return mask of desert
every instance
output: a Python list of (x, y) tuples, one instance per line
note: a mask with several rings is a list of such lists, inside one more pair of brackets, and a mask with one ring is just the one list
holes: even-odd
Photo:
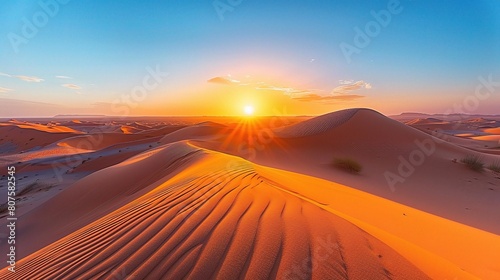
[[(126, 275), (140, 279), (180, 278), (255, 279), (277, 278), (352, 279), (404, 278), (421, 279), (458, 277), (462, 279), (493, 279), (499, 276), (500, 229), (498, 208), (500, 175), (493, 170), (473, 171), (459, 160), (471, 154), (480, 154), (482, 160), (495, 163), (498, 147), (476, 149), (479, 140), (486, 144), (489, 140), (473, 139), (469, 136), (449, 136), (469, 141), (467, 147), (426, 133), (428, 124), (443, 133), (436, 125), (448, 126), (447, 122), (406, 121), (408, 125), (369, 109), (347, 109), (317, 117), (281, 119), (286, 125), (269, 128), (270, 120), (225, 118), (217, 122), (185, 119), (183, 126), (168, 118), (116, 121), (110, 125), (94, 120), (53, 120), (49, 123), (14, 120), (2, 122), (0, 129), (10, 131), (11, 138), (2, 139), (2, 168), (14, 163), (18, 180), (17, 212), (22, 222), (17, 229), (17, 267), (15, 277), (4, 267), (1, 279), (92, 279)], [(432, 141), (434, 149), (422, 165), (401, 184), (391, 187), (384, 176), (384, 170), (395, 170), (399, 155), (407, 156), (417, 147), (415, 140)], [(334, 157), (350, 158), (359, 162), (364, 168), (358, 173), (334, 165)], [(264, 129), (269, 137), (261, 146), (257, 142)], [(475, 124), (478, 133), (485, 132), (482, 128), (490, 120)], [(246, 147), (254, 147), (251, 154), (237, 144), (246, 143)], [(8, 244), (2, 242), (1, 250), (7, 250)], [(4, 187), (7, 180), (4, 175), (1, 181)]]
[(500, 0), (461, 1), (403, 0), (345, 1), (184, 0), (106, 1), (33, 0), (0, 2), (0, 280), (175, 280), (179, 279), (254, 280), (415, 280), (500, 279)]

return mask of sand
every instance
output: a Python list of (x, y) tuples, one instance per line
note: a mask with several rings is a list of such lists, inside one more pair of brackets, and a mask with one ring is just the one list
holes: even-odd
[[(274, 118), (256, 120), (221, 119), (189, 123), (194, 120), (132, 120), (114, 121), (111, 128), (89, 133), (89, 126), (101, 127), (99, 121), (77, 120), (56, 123), (61, 132), (20, 121), (4, 123), (0, 127), (13, 132), (9, 137), (10, 149), (0, 157), (0, 165), (17, 164), (20, 190), (35, 181), (38, 185), (19, 198), (16, 274), (4, 269), (0, 271), (0, 279), (183, 279), (500, 279), (500, 229), (499, 225), (500, 175), (488, 170), (479, 173), (468, 169), (459, 159), (477, 151), (477, 139), (465, 139), (458, 145), (450, 138), (437, 139), (418, 126), (451, 124), (447, 121), (429, 119), (404, 124), (367, 109), (349, 109), (310, 119), (278, 120), (282, 127), (276, 127)], [(432, 141), (434, 149), (405, 181), (390, 188), (384, 176), (386, 171), (397, 172), (400, 157), (408, 157), (418, 146), (415, 141)], [(352, 158), (364, 167), (358, 175), (334, 168), (332, 160), (337, 157)], [(19, 153), (25, 137), (39, 137), (36, 148)], [(486, 149), (479, 154), (488, 163), (499, 159), (494, 148)], [(496, 128), (484, 129), (477, 125), (475, 131), (494, 135)], [(53, 163), (61, 163), (59, 178), (54, 175)], [(477, 118), (468, 123), (479, 124), (486, 121)], [(1, 243), (0, 250), (7, 251), (7, 244)]]
[[(142, 155), (124, 162), (115, 168), (147, 168), (152, 160), (176, 153), (178, 157), (169, 166), (182, 160), (195, 162), (161, 185), (79, 230), (24, 258), (20, 263), (16, 277), (32, 279), (45, 278), (87, 279), (97, 277), (109, 277), (115, 273), (123, 272), (139, 279), (179, 278), (198, 279), (203, 278), (234, 279), (240, 277), (255, 279), (283, 278), (287, 275), (302, 275), (307, 278), (322, 279), (350, 278), (355, 279), (384, 279), (388, 275), (396, 279), (404, 279), (404, 275), (411, 275), (416, 279), (429, 279), (423, 273), (386, 245), (347, 221), (298, 196), (282, 190), (283, 186), (267, 180), (265, 174), (257, 173), (253, 165), (247, 161), (199, 149), (183, 143), (176, 143), (146, 156)], [(48, 219), (38, 219), (48, 217), (49, 213), (32, 213), (38, 218), (27, 216), (39, 223), (52, 225), (54, 220), (63, 225), (70, 221), (74, 223), (86, 213), (97, 213), (101, 206), (108, 206), (127, 194), (137, 192), (137, 184), (130, 184), (130, 178), (123, 178), (104, 190), (96, 186), (94, 191), (89, 190), (90, 182), (83, 182), (65, 191), (58, 197), (48, 202), (54, 210)], [(81, 192), (76, 188), (86, 186), (86, 195), (68, 205), (68, 199)], [(316, 253), (317, 262), (312, 269), (303, 269), (303, 265), (313, 258)], [(90, 176), (85, 180), (102, 180), (101, 176), (110, 176), (110, 170), (105, 170), (106, 174), (97, 174)], [(74, 216), (65, 220), (59, 218), (62, 209)], [(11, 279), (12, 274), (4, 270), (0, 276), (4, 279)], [(228, 171), (225, 166), (228, 161), (235, 165)], [(84, 265), (75, 266), (72, 261), (78, 261)], [(123, 186), (136, 186), (131, 190)], [(123, 170), (112, 170), (123, 174)], [(169, 168), (162, 168), (166, 173)]]

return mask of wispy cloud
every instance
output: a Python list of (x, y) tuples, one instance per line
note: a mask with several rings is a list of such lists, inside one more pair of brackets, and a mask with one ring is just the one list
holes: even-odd
[(211, 79), (208, 80), (209, 83), (214, 83), (230, 85), (238, 84), (241, 82), (238, 80), (234, 79), (229, 76), (218, 76), (220, 77), (215, 77)]
[(0, 71), (0, 76), (10, 77), (12, 78), (16, 78), (23, 81), (30, 82), (42, 82), (45, 80), (43, 79), (35, 76), (17, 75), (13, 75), (1, 72)]
[(339, 84), (343, 85), (352, 84), (356, 81), (352, 80), (339, 80)]
[(11, 76), (27, 82), (42, 82), (45, 80), (43, 79), (38, 77), (32, 76), (17, 75), (15, 76)]
[(78, 90), (82, 89), (81, 87), (75, 84), (62, 84), (61, 86), (66, 88), (74, 90)]
[(337, 87), (332, 90), (332, 94), (346, 94), (352, 91), (358, 90), (361, 89), (370, 89), (372, 88), (371, 84), (366, 82), (362, 80), (355, 82), (352, 80), (343, 80), (339, 81), (341, 85)]
[(307, 90), (297, 89), (289, 87), (284, 87), (268, 85), (260, 85), (262, 86), (258, 86), (254, 89), (259, 90), (268, 90), (281, 92), (283, 94), (292, 98), (297, 96), (309, 94), (313, 91)]
[(74, 79), (72, 77), (66, 76), (55, 76), (56, 78), (61, 79)]
[[(362, 80), (358, 81), (350, 80), (340, 80), (339, 82), (340, 86), (336, 87), (329, 94), (319, 94), (324, 90), (312, 89), (300, 89), (291, 87), (271, 85), (263, 82), (242, 83), (241, 81), (234, 79), (229, 75), (227, 76), (218, 76), (207, 81), (210, 83), (215, 83), (227, 85), (249, 86), (257, 90), (278, 92), (296, 101), (311, 102), (318, 102), (329, 103), (335, 101), (351, 101), (365, 97), (364, 95), (356, 94), (352, 94), (351, 92), (362, 89), (371, 89), (371, 84)], [(314, 58), (310, 61), (313, 62)]]
[(1, 87), (0, 88), (0, 93), (6, 93), (12, 91), (12, 89)]
[(350, 101), (358, 99), (365, 97), (366, 96), (358, 95), (329, 95), (323, 96), (316, 94), (308, 94), (303, 96), (292, 98), (295, 100), (306, 102), (312, 102), (317, 101), (321, 102), (340, 101)]
[(371, 84), (364, 81), (342, 80), (338, 82), (342, 85), (333, 89), (330, 93), (325, 95), (316, 93), (320, 90), (298, 89), (285, 87), (262, 86), (256, 89), (263, 89), (280, 91), (287, 96), (295, 100), (305, 102), (319, 102), (328, 103), (336, 101), (350, 101), (366, 97), (364, 95), (356, 94), (351, 94), (352, 91), (363, 89), (371, 89)]

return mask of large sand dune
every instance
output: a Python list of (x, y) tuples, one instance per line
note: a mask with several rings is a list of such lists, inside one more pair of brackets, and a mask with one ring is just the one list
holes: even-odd
[[(15, 278), (3, 269), (1, 279), (87, 279), (126, 274), (138, 279), (179, 279), (185, 277), (189, 279), (260, 279), (298, 277), (320, 279), (404, 279), (408, 274), (414, 279), (429, 279), (426, 275), (389, 247), (351, 223), (292, 193), (283, 190), (284, 186), (266, 179), (265, 174), (257, 173), (251, 163), (235, 158), (205, 151), (179, 143), (154, 153), (158, 155), (168, 148), (170, 155), (177, 153), (175, 161), (185, 159), (187, 154), (204, 153), (201, 157), (174, 177), (114, 211), (22, 260)], [(70, 221), (78, 221), (82, 214), (92, 212), (97, 206), (110, 204), (120, 192), (122, 197), (137, 191), (138, 185), (125, 179), (103, 189), (95, 187), (94, 193), (88, 188), (94, 185), (86, 181), (48, 202), (53, 211), (51, 218), (61, 222), (57, 217), (64, 213), (71, 213), (74, 217)], [(123, 162), (120, 167), (147, 168), (150, 155), (142, 155)], [(87, 197), (81, 197), (77, 188), (87, 186)], [(105, 174), (97, 174), (87, 180), (97, 180)], [(48, 213), (36, 212), (32, 215), (47, 217)], [(227, 162), (232, 162), (231, 171), (226, 168)], [(312, 269), (307, 268), (312, 261)], [(47, 218), (39, 222), (46, 223)]]
[[(372, 110), (364, 109), (351, 109), (330, 114), (279, 129), (273, 137), (259, 137), (263, 135), (270, 135), (266, 131), (257, 129), (252, 135), (227, 141), (223, 144), (218, 141), (197, 141), (197, 145), (250, 159), (257, 163), (325, 179), (346, 185), (462, 223), (500, 234), (500, 211), (495, 211), (500, 200), (500, 181), (495, 173), (487, 171), (480, 173), (471, 171), (458, 161), (463, 158), (476, 152), (466, 147), (459, 146), (447, 141), (449, 137), (440, 139), (386, 117)], [(348, 174), (333, 167), (332, 163), (335, 158), (348, 158), (360, 163), (363, 168), (359, 175)], [(478, 154), (488, 164), (498, 161), (498, 157), (492, 154)], [(387, 172), (400, 176), (400, 180), (391, 186), (386, 176)], [(419, 153), (418, 164), (414, 165), (409, 162), (411, 154)], [(481, 182), (474, 189), (474, 196), (471, 198), (471, 188), (476, 181)], [(443, 199), (451, 196), (455, 199), (443, 203)], [(246, 139), (254, 142), (240, 143)], [(286, 135), (279, 134), (284, 131), (288, 131)]]
[[(9, 131), (3, 147), (10, 152), (0, 155), (0, 165), (15, 163), (20, 177), (19, 188), (28, 190), (18, 200), (19, 221), (17, 229), (17, 273), (0, 270), (0, 279), (180, 279), (490, 279), (500, 279), (500, 229), (499, 225), (500, 177), (493, 171), (473, 172), (458, 160), (479, 150), (480, 140), (451, 136), (440, 139), (430, 135), (426, 126), (451, 126), (455, 123), (428, 121), (412, 123), (413, 128), (368, 109), (350, 109), (308, 119), (277, 120), (273, 118), (239, 121), (232, 119), (219, 123), (195, 119), (168, 121), (92, 121), (51, 124), (72, 129), (85, 128), (84, 132), (57, 132), (18, 126), (27, 122), (12, 122), (0, 127)], [(426, 153), (422, 162), (396, 186), (389, 186), (384, 175), (388, 171), (397, 173), (402, 158), (408, 158), (416, 149)], [(348, 158), (359, 162), (363, 168), (357, 175), (334, 168), (332, 161), (336, 158)], [(494, 149), (485, 149), (480, 158), (490, 164), (498, 160)], [(496, 128), (483, 129), (481, 122), (473, 121), (462, 125), (473, 125), (478, 133), (496, 134)], [(34, 136), (32, 150), (23, 150), (19, 146)], [(54, 163), (63, 164), (58, 169), (59, 183), (53, 168)], [(7, 243), (0, 243), (0, 251), (7, 251)], [(275, 123), (293, 124), (276, 128)], [(432, 149), (428, 154), (421, 149)]]
[(300, 137), (314, 135), (323, 133), (335, 128), (345, 123), (357, 113), (361, 109), (348, 109), (345, 110), (334, 112), (295, 124), (289, 126), (283, 127), (276, 129), (275, 133), (280, 137), (290, 138), (295, 137)]

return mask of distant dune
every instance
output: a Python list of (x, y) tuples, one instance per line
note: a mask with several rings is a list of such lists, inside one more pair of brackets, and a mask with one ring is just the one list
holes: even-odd
[(64, 127), (49, 127), (41, 125), (32, 124), (6, 123), (0, 123), (0, 153), (4, 155), (7, 154), (30, 150), (34, 148), (39, 148), (50, 144), (54, 142), (71, 136), (80, 134), (80, 132)]
[[(476, 173), (460, 160), (471, 154), (478, 155), (486, 166), (499, 160), (497, 150), (490, 140), (498, 136), (498, 127), (480, 128), (488, 120), (451, 121), (428, 117), (401, 123), (370, 109), (348, 109), (312, 118), (226, 119), (224, 124), (200, 118), (148, 120), (72, 120), (59, 122), (15, 121), (0, 123), (1, 166), (15, 164), (18, 178), (18, 190), (24, 190), (18, 198), (17, 261), (15, 274), (4, 269), (0, 271), (0, 279), (202, 279), (496, 279), (500, 276), (500, 232), (499, 221), (500, 175), (488, 169)], [(363, 167), (358, 173), (350, 173), (335, 167), (333, 163), (336, 158), (349, 159)], [(387, 171), (403, 178), (394, 185), (387, 184)], [(0, 242), (0, 251), (7, 251), (8, 244)], [(3, 175), (0, 185), (5, 185), (7, 179)], [(0, 188), (0, 195), (5, 195), (6, 188)], [(463, 137), (455, 136), (463, 129)], [(0, 227), (6, 227), (4, 218)]]
[(429, 118), (421, 119), (420, 118), (404, 122), (409, 125), (419, 125), (426, 124), (424, 125), (433, 124), (441, 124), (448, 123), (436, 118)]

